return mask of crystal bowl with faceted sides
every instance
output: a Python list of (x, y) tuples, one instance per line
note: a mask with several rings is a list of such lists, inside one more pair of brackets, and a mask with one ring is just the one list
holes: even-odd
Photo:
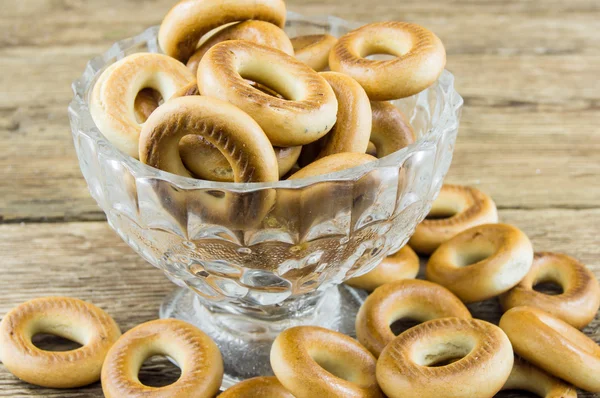
[[(316, 324), (353, 335), (355, 314), (365, 294), (340, 284), (345, 280), (368, 272), (386, 256), (400, 249), (412, 234), (416, 225), (426, 216), (450, 166), (463, 100), (454, 88), (454, 76), (446, 70), (432, 87), (414, 96), (392, 102), (408, 116), (418, 138), (415, 143), (375, 162), (347, 170), (307, 179), (269, 183), (222, 183), (186, 178), (152, 168), (120, 152), (99, 132), (92, 119), (88, 105), (88, 95), (101, 71), (124, 56), (138, 52), (161, 52), (157, 39), (158, 27), (152, 27), (139, 35), (116, 43), (106, 53), (89, 61), (83, 75), (73, 83), (74, 97), (69, 107), (72, 134), (81, 169), (91, 194), (105, 213), (109, 224), (129, 246), (181, 288), (165, 299), (160, 312), (161, 317), (176, 317), (197, 325), (216, 341), (222, 352), (225, 364), (225, 388), (238, 380), (271, 373), (268, 358), (269, 347), (276, 334), (287, 327), (300, 324)], [(285, 29), (289, 36), (328, 33), (338, 37), (360, 25), (334, 17), (309, 17), (289, 12)]]

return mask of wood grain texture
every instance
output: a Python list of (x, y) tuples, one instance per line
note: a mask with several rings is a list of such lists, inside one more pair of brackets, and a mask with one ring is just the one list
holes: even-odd
[[(402, 20), (420, 23), (438, 33), (448, 50), (448, 67), (457, 77), (457, 88), (466, 100), (461, 127), (448, 182), (473, 185), (490, 194), (498, 204), (502, 221), (516, 224), (530, 236), (537, 250), (564, 252), (578, 258), (600, 276), (600, 78), (600, 2), (593, 0), (437, 0), (428, 1), (290, 0), (287, 8), (309, 15), (334, 14), (346, 19), (362, 21)], [(106, 225), (103, 214), (90, 197), (79, 170), (71, 140), (66, 108), (71, 98), (70, 82), (81, 74), (88, 59), (106, 50), (114, 41), (137, 34), (150, 25), (157, 25), (176, 0), (2, 0), (0, 7), (0, 273), (0, 316), (18, 303), (43, 295), (67, 295), (89, 300), (110, 312), (124, 330), (156, 317), (159, 304), (174, 286), (159, 272), (136, 255)], [(99, 383), (82, 389), (62, 391), (37, 388), (18, 381), (0, 365), (0, 397), (102, 397)], [(144, 380), (160, 382), (173, 378), (173, 369), (158, 361), (143, 369)], [(470, 306), (475, 316), (495, 322), (501, 314), (496, 299)], [(584, 331), (600, 344), (600, 316)], [(523, 396), (516, 393), (501, 394), (505, 397)], [(591, 397), (595, 394), (580, 393), (579, 397)]]

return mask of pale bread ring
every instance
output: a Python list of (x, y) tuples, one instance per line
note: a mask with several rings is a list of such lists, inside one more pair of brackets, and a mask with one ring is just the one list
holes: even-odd
[(444, 242), (465, 230), (478, 225), (498, 222), (498, 216), (495, 203), (489, 196), (474, 188), (463, 186), (444, 184), (429, 213), (428, 217), (443, 216), (448, 216), (447, 218), (437, 219), (426, 219), (416, 226), (415, 232), (409, 241), (409, 245), (418, 253), (431, 254)]
[(279, 334), (272, 345), (270, 359), (272, 368), (279, 381), (297, 398), (311, 398), (324, 396), (365, 397), (378, 397), (382, 396), (375, 377), (376, 360), (370, 352), (349, 336), (324, 328), (313, 326), (291, 327)]
[(569, 385), (527, 362), (515, 356), (513, 367), (510, 375), (502, 390), (521, 390), (533, 393), (543, 398), (577, 398), (577, 391)]
[[(600, 287), (593, 273), (577, 260), (564, 254), (554, 253), (535, 253), (533, 263), (529, 272), (518, 285), (500, 297), (500, 302), (504, 310), (519, 306), (528, 306), (541, 309), (579, 329), (583, 328), (593, 320), (597, 313), (600, 306)], [(563, 287), (563, 293), (556, 295), (550, 295), (539, 292), (532, 288), (537, 284), (550, 281), (555, 282)]]
[[(439, 38), (432, 32), (416, 24), (401, 22), (380, 22), (369, 24), (354, 30), (341, 37), (331, 51), (329, 57), (329, 65), (332, 70), (348, 74), (357, 80), (363, 87), (371, 99), (377, 101), (398, 99), (417, 94), (432, 85), (443, 71), (446, 61), (446, 55), (444, 47)], [(396, 58), (388, 60), (368, 60), (365, 56), (382, 53), (395, 55)]]
[(218, 43), (229, 40), (244, 40), (280, 50), (292, 56), (294, 55), (294, 50), (291, 41), (282, 29), (270, 23), (258, 20), (249, 20), (228, 26), (214, 34), (205, 42), (200, 45), (200, 46), (187, 62), (187, 66), (196, 76), (199, 63), (204, 54), (213, 46)]
[(200, 96), (189, 96), (172, 99), (154, 111), (144, 126), (140, 139), (140, 160), (144, 163), (162, 170), (187, 177), (192, 176), (183, 164), (179, 155), (179, 142), (184, 135), (191, 134), (200, 135), (220, 150), (234, 169), (234, 182), (270, 182), (278, 180), (278, 169), (276, 157), (267, 137), (252, 118), (234, 106), (218, 99)]
[(162, 21), (158, 35), (159, 43), (163, 51), (168, 55), (184, 62), (195, 52), (201, 37), (215, 28), (228, 23), (249, 20), (259, 20), (272, 23), (283, 29), (285, 23), (286, 9), (284, 1), (280, 0), (238, 0), (229, 2), (218, 0), (183, 0), (176, 4), (169, 12)]
[[(103, 362), (111, 346), (121, 335), (118, 325), (106, 312), (91, 304), (78, 299), (62, 297), (46, 297), (28, 301), (13, 309), (4, 316), (0, 325), (0, 339), (1, 359), (5, 366), (12, 374), (29, 383), (50, 388), (71, 388), (84, 386), (99, 380)], [(78, 343), (83, 346), (74, 350), (53, 352), (37, 348), (32, 342), (32, 337), (39, 333), (46, 333), (62, 337)]]
[[(102, 371), (102, 387), (104, 395), (108, 398), (134, 397), (141, 396), (150, 398), (157, 397), (187, 397), (212, 398), (218, 393), (223, 375), (223, 363), (220, 351), (214, 342), (198, 328), (180, 320), (172, 319), (162, 319), (144, 323), (128, 331), (116, 342), (107, 355)], [(163, 387), (150, 387), (142, 384), (138, 378), (138, 372), (145, 360), (156, 355), (163, 355), (172, 358), (182, 371), (178, 380), (171, 384)]]
[(460, 233), (442, 244), (431, 256), (426, 267), (426, 278), (447, 288), (460, 298), (465, 304), (489, 299), (507, 291), (518, 284), (526, 275), (531, 267), (533, 259), (533, 251), (531, 243), (527, 236), (516, 227), (505, 224), (486, 224), (468, 229)]
[[(337, 102), (334, 92), (325, 79), (306, 65), (281, 51), (246, 41), (232, 40), (217, 44), (210, 49), (201, 60), (198, 70), (198, 86), (202, 94), (219, 98), (234, 104), (254, 118), (262, 128), (274, 146), (294, 146), (303, 145), (317, 140), (327, 133), (336, 122)], [(284, 99), (274, 97), (264, 93), (249, 85), (244, 78), (266, 85), (283, 95)]]
[[(491, 397), (502, 388), (511, 371), (514, 359), (510, 341), (500, 328), (492, 324), (474, 319), (444, 318), (429, 321), (416, 326), (402, 333), (386, 346), (378, 359), (376, 374), (380, 386), (389, 398), (458, 398)], [(460, 358), (460, 359), (444, 366), (430, 366), (442, 362)]]
[(381, 158), (393, 153), (415, 142), (415, 134), (408, 120), (398, 107), (388, 102), (382, 101), (371, 101), (372, 117), (372, 128), (370, 137), (370, 141), (375, 147), (376, 153), (376, 157)]
[(103, 72), (94, 86), (90, 99), (90, 111), (96, 125), (102, 134), (118, 149), (130, 156), (138, 159), (138, 143), (142, 125), (137, 121), (134, 106), (136, 98), (141, 90), (145, 88), (150, 88), (159, 92), (165, 102), (179, 89), (195, 79), (193, 74), (181, 63), (166, 55), (150, 53), (137, 53), (128, 56), (112, 65)]
[(337, 153), (337, 154), (326, 156), (316, 161), (301, 169), (287, 179), (291, 180), (312, 177), (332, 173), (359, 166), (377, 160), (375, 157), (362, 153)]
[(415, 252), (406, 244), (396, 253), (385, 257), (374, 269), (363, 275), (351, 278), (344, 282), (353, 287), (372, 291), (384, 284), (405, 279), (414, 279), (418, 273), (419, 269), (419, 259)]
[(427, 281), (411, 279), (413, 280), (402, 280), (385, 284), (376, 289), (365, 301), (358, 312), (356, 320), (356, 332), (359, 342), (375, 355), (379, 357), (384, 348), (396, 337), (391, 328), (392, 323), (404, 318), (409, 318), (423, 322), (435, 319), (453, 317), (470, 319), (471, 315), (469, 311), (461, 301), (448, 290), (443, 287)]
[(592, 392), (600, 392), (600, 347), (594, 341), (578, 330), (565, 322), (541, 310), (531, 307), (522, 306), (513, 308), (507, 311), (502, 317), (499, 324), (508, 336), (516, 353), (528, 361), (551, 374), (574, 385), (579, 388)]
[(328, 34), (315, 34), (313, 35), (309, 35), (299, 36), (291, 39), (296, 58), (303, 62), (316, 71), (322, 71), (328, 68), (329, 62), (329, 54), (334, 45), (337, 43), (337, 38)]
[(218, 396), (220, 398), (254, 398), (258, 397), (265, 398), (295, 398), (293, 394), (287, 390), (283, 386), (276, 377), (257, 377), (245, 380), (229, 388), (223, 393)]

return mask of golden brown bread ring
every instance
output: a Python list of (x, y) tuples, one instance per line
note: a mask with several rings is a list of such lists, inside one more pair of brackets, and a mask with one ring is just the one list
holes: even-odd
[(176, 4), (168, 13), (163, 20), (158, 35), (160, 47), (168, 55), (185, 63), (195, 51), (201, 37), (213, 29), (228, 23), (249, 20), (259, 20), (272, 23), (281, 28), (285, 26), (286, 8), (283, 0), (238, 0), (230, 2), (226, 2), (219, 0), (183, 0)]
[(270, 359), (272, 368), (279, 381), (295, 396), (299, 398), (310, 398), (323, 396), (366, 397), (382, 397), (375, 376), (376, 361), (372, 354), (351, 337), (328, 329), (314, 326), (291, 327), (279, 334), (275, 340), (271, 349)]
[(326, 156), (316, 161), (301, 169), (287, 179), (291, 180), (312, 177), (332, 173), (350, 168), (359, 166), (377, 160), (375, 157), (362, 153), (337, 153), (337, 154)]
[(96, 125), (102, 134), (118, 149), (130, 156), (138, 159), (138, 143), (142, 125), (137, 121), (134, 106), (136, 97), (143, 88), (150, 88), (156, 90), (166, 101), (180, 88), (193, 81), (194, 77), (184, 65), (170, 57), (162, 54), (146, 53), (137, 53), (128, 56), (108, 67), (100, 76), (94, 86), (90, 99), (90, 111)]
[(448, 290), (441, 286), (427, 281), (411, 279), (388, 283), (377, 288), (365, 301), (359, 310), (356, 320), (356, 332), (359, 342), (375, 355), (379, 357), (384, 348), (396, 337), (390, 326), (395, 322), (404, 318), (408, 318), (423, 322), (439, 318), (453, 317), (471, 319), (471, 314), (461, 301)]
[(531, 243), (527, 236), (516, 227), (506, 224), (486, 224), (467, 229), (442, 244), (431, 256), (426, 267), (426, 278), (447, 288), (460, 298), (464, 303), (471, 303), (491, 298), (509, 290), (520, 282), (530, 270), (533, 259), (533, 251)]
[(250, 20), (248, 21), (240, 22), (226, 27), (216, 33), (203, 43), (200, 46), (187, 62), (187, 66), (196, 76), (199, 63), (204, 54), (213, 46), (218, 43), (229, 40), (245, 40), (269, 47), (275, 48), (284, 52), (292, 56), (294, 55), (294, 50), (291, 41), (282, 29), (270, 23), (258, 20)]
[(499, 324), (508, 336), (516, 353), (528, 361), (551, 374), (570, 383), (579, 388), (592, 392), (600, 392), (600, 347), (592, 340), (578, 330), (567, 323), (539, 309), (523, 306), (513, 308), (507, 311), (502, 317)]
[[(498, 219), (496, 205), (489, 196), (474, 188), (463, 186), (444, 184), (429, 213), (427, 218), (417, 225), (415, 232), (409, 241), (409, 245), (416, 251), (423, 254), (431, 254), (444, 242), (461, 232), (477, 225), (497, 223)], [(436, 219), (439, 215), (447, 218)]]
[(144, 163), (162, 170), (187, 177), (192, 176), (183, 164), (179, 155), (179, 142), (183, 136), (189, 134), (200, 135), (216, 147), (226, 158), (233, 168), (235, 182), (268, 182), (277, 181), (279, 176), (277, 162), (273, 149), (264, 133), (252, 118), (236, 107), (218, 99), (200, 96), (187, 96), (170, 100), (155, 110), (145, 124), (140, 137), (140, 160)]
[[(434, 83), (442, 72), (446, 62), (446, 55), (444, 47), (439, 38), (432, 32), (419, 25), (403, 22), (380, 22), (369, 24), (354, 30), (341, 37), (331, 51), (329, 57), (329, 65), (332, 70), (348, 74), (357, 80), (363, 87), (371, 99), (376, 101), (399, 99), (419, 93)], [(395, 58), (388, 60), (368, 60), (366, 56), (380, 53), (395, 55)]]
[(405, 279), (414, 279), (418, 273), (419, 269), (419, 258), (409, 246), (405, 245), (396, 253), (388, 256), (372, 270), (367, 273), (360, 276), (351, 278), (344, 282), (353, 287), (372, 291), (384, 284)]
[[(51, 388), (73, 388), (87, 385), (99, 380), (103, 362), (111, 346), (121, 335), (118, 325), (106, 312), (91, 304), (78, 299), (62, 297), (46, 297), (28, 301), (16, 307), (6, 314), (0, 324), (0, 356), (5, 367), (17, 377), (29, 383)], [(62, 337), (78, 343), (83, 346), (74, 350), (53, 352), (40, 349), (32, 343), (32, 337), (40, 333), (46, 333)]]
[(569, 385), (516, 356), (511, 373), (502, 390), (521, 390), (533, 393), (543, 398), (577, 398), (577, 391)]
[[(546, 253), (535, 253), (533, 263), (529, 272), (521, 282), (511, 290), (500, 296), (500, 302), (504, 310), (519, 306), (528, 306), (541, 309), (579, 329), (583, 328), (593, 320), (597, 313), (600, 306), (600, 287), (593, 273), (577, 260), (564, 254), (544, 252)], [(562, 286), (563, 292), (557, 295), (550, 295), (535, 291), (533, 288), (537, 283), (554, 282)]]
[(398, 107), (388, 102), (382, 101), (371, 101), (372, 117), (372, 127), (370, 140), (374, 145), (376, 149), (376, 157), (381, 158), (397, 151), (415, 142), (415, 134), (408, 120)]
[[(194, 326), (176, 319), (162, 319), (144, 323), (128, 331), (116, 342), (107, 355), (102, 371), (102, 387), (104, 395), (108, 398), (135, 397), (141, 396), (150, 398), (157, 397), (186, 397), (213, 398), (219, 390), (223, 375), (223, 363), (220, 351), (214, 342), (205, 334)], [(150, 387), (142, 384), (137, 377), (144, 360), (156, 355), (162, 355), (170, 357), (176, 362), (181, 370), (181, 374), (178, 380), (171, 384), (163, 387)]]
[[(334, 92), (325, 79), (306, 65), (292, 57), (278, 50), (242, 40), (232, 40), (216, 44), (205, 54), (200, 63), (197, 76), (200, 92), (204, 95), (212, 96), (230, 102), (246, 112), (255, 119), (267, 135), (274, 146), (295, 146), (302, 145), (318, 140), (330, 130), (336, 122), (337, 102)], [(273, 97), (249, 85), (245, 78), (266, 85), (284, 96), (284, 99)]]
[[(389, 398), (437, 398), (441, 397), (450, 398), (491, 397), (501, 389), (510, 374), (514, 359), (510, 341), (499, 327), (483, 321), (474, 319), (444, 318), (429, 321), (416, 326), (402, 333), (386, 346), (378, 360), (376, 374), (380, 386)], [(431, 366), (457, 358), (462, 358), (444, 366)]]
[(296, 58), (303, 62), (316, 71), (322, 71), (329, 67), (329, 54), (334, 45), (337, 43), (337, 38), (328, 34), (315, 34), (313, 35), (305, 35), (296, 37), (291, 39)]
[(223, 393), (219, 395), (219, 398), (254, 398), (258, 397), (263, 398), (295, 398), (293, 394), (286, 390), (276, 377), (257, 377), (245, 380), (229, 388)]

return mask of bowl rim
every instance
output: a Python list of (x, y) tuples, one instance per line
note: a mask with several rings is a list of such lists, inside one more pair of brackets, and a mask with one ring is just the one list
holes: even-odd
[[(72, 83), (73, 97), (68, 108), (69, 117), (73, 136), (82, 135), (93, 141), (101, 154), (108, 159), (119, 161), (135, 179), (141, 178), (168, 181), (183, 190), (210, 189), (223, 189), (235, 192), (242, 192), (266, 189), (300, 189), (317, 183), (329, 181), (355, 181), (376, 169), (399, 166), (414, 153), (434, 147), (440, 137), (458, 127), (460, 110), (464, 101), (454, 87), (454, 75), (445, 68), (433, 87), (440, 86), (448, 99), (444, 103), (437, 125), (433, 126), (417, 140), (408, 146), (375, 161), (351, 168), (327, 174), (292, 180), (282, 180), (274, 182), (254, 182), (250, 183), (218, 182), (181, 176), (160, 170), (142, 163), (142, 162), (121, 152), (99, 131), (92, 118), (87, 99), (88, 88), (94, 83), (98, 75), (109, 63), (124, 57), (126, 50), (146, 42), (151, 52), (163, 53), (157, 43), (158, 25), (146, 29), (141, 33), (132, 37), (117, 41), (106, 52), (91, 59), (87, 64), (83, 74)], [(357, 22), (350, 22), (335, 16), (308, 16), (288, 11), (286, 25), (292, 22), (304, 22), (316, 25), (330, 26), (343, 25), (351, 30), (363, 25)]]

